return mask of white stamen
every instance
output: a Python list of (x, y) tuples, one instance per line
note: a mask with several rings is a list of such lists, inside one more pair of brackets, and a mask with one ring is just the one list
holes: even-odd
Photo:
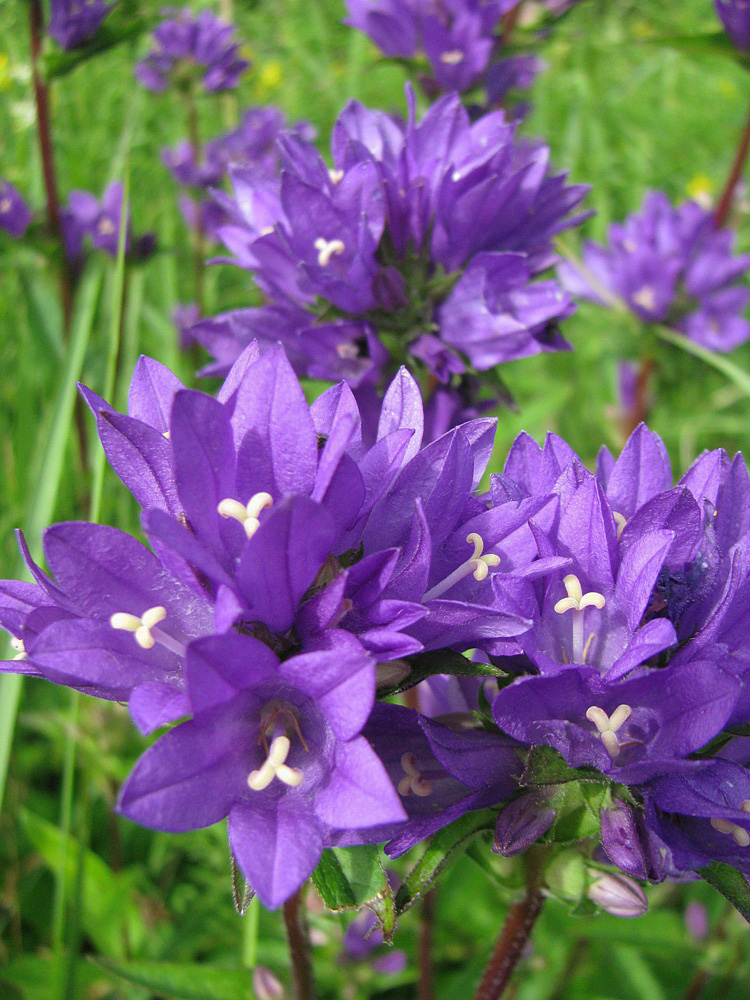
[[(720, 833), (732, 836), (737, 845), (744, 848), (750, 846), (750, 833), (746, 830), (738, 825), (730, 821), (718, 818), (712, 818), (710, 821), (711, 826)], [(744, 805), (750, 805), (750, 802), (743, 803), (741, 807), (743, 811), (750, 811), (750, 809), (746, 809)]]
[(416, 758), (414, 754), (407, 752), (401, 756), (401, 765), (405, 773), (405, 777), (401, 779), (398, 785), (398, 792), (402, 797), (406, 797), (410, 794), (414, 794), (420, 797), (425, 797), (431, 794), (433, 789), (430, 781), (423, 777), (416, 766)]
[(165, 430), (167, 431), (162, 432), (162, 436), (167, 440), (171, 440), (171, 434), (170, 430)]
[(319, 266), (324, 267), (328, 266), (332, 256), (342, 254), (345, 249), (345, 245), (342, 240), (338, 239), (329, 240), (319, 237), (314, 242), (314, 247), (318, 252), (317, 262)]
[(259, 492), (251, 497), (245, 506), (235, 499), (227, 498), (223, 499), (217, 506), (217, 510), (220, 516), (237, 520), (243, 525), (247, 538), (252, 538), (260, 526), (259, 515), (264, 508), (269, 508), (274, 501), (268, 492)]
[(10, 642), (12, 648), (16, 650), (16, 655), (13, 657), (14, 661), (18, 661), (26, 659), (27, 656), (24, 641), (16, 637), (11, 637)]
[(634, 303), (640, 306), (645, 310), (650, 312), (654, 312), (656, 307), (656, 299), (654, 289), (650, 286), (644, 286), (632, 295)]
[(113, 614), (110, 618), (110, 624), (113, 628), (134, 633), (136, 641), (143, 649), (151, 649), (154, 645), (156, 640), (152, 634), (152, 629), (166, 618), (166, 609), (161, 606), (156, 606), (146, 610), (141, 617), (122, 612)]
[(250, 789), (256, 791), (261, 791), (268, 787), (275, 777), (290, 787), (296, 787), (300, 785), (304, 776), (302, 771), (290, 767), (285, 763), (290, 749), (291, 744), (288, 737), (282, 735), (274, 738), (268, 751), (266, 761), (261, 765), (260, 769), (252, 771), (247, 778), (247, 783)]
[(584, 651), (583, 635), (584, 617), (582, 613), (587, 607), (594, 607), (600, 610), (606, 603), (603, 595), (597, 592), (590, 592), (583, 594), (580, 582), (577, 576), (573, 574), (568, 574), (563, 581), (568, 596), (556, 602), (553, 610), (560, 615), (568, 611), (574, 611), (572, 623), (572, 638), (573, 642), (572, 655), (572, 662), (583, 664), (590, 640)]
[(463, 61), (465, 55), (463, 51), (457, 49), (442, 53), (440, 56), (440, 61), (447, 65), (457, 65)]
[(486, 579), (490, 567), (497, 567), (501, 561), (498, 555), (491, 553), (483, 555), (484, 542), (478, 533), (472, 532), (467, 537), (466, 541), (474, 546), (473, 554), (453, 572), (424, 595), (423, 601), (427, 602), (440, 596), (469, 574), (473, 575), (476, 580), (480, 582)]
[(616, 734), (632, 714), (632, 708), (626, 704), (620, 704), (610, 716), (601, 708), (597, 706), (592, 706), (587, 709), (586, 716), (596, 727), (607, 752), (613, 760), (617, 757), (620, 751), (620, 744)]
[(625, 527), (627, 523), (627, 519), (621, 514), (613, 510), (613, 517), (615, 521), (617, 529), (617, 538), (620, 538)]
[(344, 171), (341, 169), (328, 169), (329, 178), (334, 185), (338, 185), (344, 176)]

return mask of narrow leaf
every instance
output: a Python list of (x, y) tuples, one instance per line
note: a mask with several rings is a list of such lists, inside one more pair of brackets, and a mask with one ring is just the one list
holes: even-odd
[(734, 868), (727, 864), (719, 862), (714, 862), (697, 870), (698, 874), (722, 894), (742, 915), (750, 923), (750, 888), (744, 876)]

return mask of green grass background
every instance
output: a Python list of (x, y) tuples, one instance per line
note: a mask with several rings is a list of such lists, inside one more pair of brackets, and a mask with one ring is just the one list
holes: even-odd
[[(173, 837), (147, 832), (113, 816), (117, 789), (142, 747), (122, 707), (75, 697), (50, 685), (27, 680), (15, 718), (13, 689), (0, 688), (0, 742), (13, 743), (0, 830), (0, 997), (4, 1000), (143, 1000), (159, 996), (233, 1000), (251, 995), (248, 970), (257, 960), (285, 977), (286, 962), (279, 916), (252, 909), (242, 920), (233, 910), (224, 828)], [(539, 48), (549, 67), (532, 90), (533, 111), (522, 132), (549, 142), (555, 163), (594, 187), (587, 203), (598, 211), (583, 233), (601, 240), (608, 224), (640, 206), (645, 191), (658, 186), (678, 201), (699, 190), (718, 196), (748, 109), (748, 75), (729, 58), (685, 39), (717, 29), (711, 0), (583, 0)], [(131, 66), (148, 42), (140, 36), (79, 67), (53, 85), (54, 128), (61, 192), (81, 187), (99, 193), (129, 165), (134, 227), (158, 232), (160, 252), (143, 267), (131, 270), (124, 287), (126, 310), (114, 396), (122, 406), (133, 361), (141, 351), (170, 364), (190, 384), (197, 358), (179, 354), (169, 314), (191, 297), (191, 265), (186, 231), (176, 207), (177, 189), (160, 161), (160, 149), (184, 136), (183, 110), (173, 95), (151, 95), (134, 84)], [(705, 447), (747, 448), (749, 347), (733, 354), (734, 378), (671, 345), (654, 344), (628, 318), (585, 305), (564, 327), (575, 352), (508, 364), (502, 373), (518, 401), (519, 413), (500, 413), (495, 470), (518, 431), (559, 431), (591, 462), (601, 444), (622, 446), (616, 389), (617, 360), (656, 351), (658, 374), (651, 425), (664, 436), (678, 473)], [(746, 926), (702, 885), (655, 888), (650, 913), (636, 921), (571, 917), (562, 904), (550, 902), (512, 995), (519, 1000), (670, 1000), (689, 996), (700, 969), (708, 976), (701, 997), (746, 998), (750, 975)], [(72, 396), (65, 394), (66, 365), (54, 276), (41, 252), (0, 236), (0, 574), (18, 573), (13, 528), (25, 527), (35, 545), (47, 521), (89, 516), (92, 480), (68, 431)], [(204, 99), (199, 110), (206, 139), (231, 123), (238, 108), (271, 102), (317, 126), (323, 149), (334, 117), (347, 98), (402, 112), (405, 70), (381, 58), (366, 39), (343, 25), (341, 0), (235, 0), (235, 17), (254, 64), (235, 98)], [(435, 934), (438, 1000), (467, 997), (501, 923), (513, 877), (487, 851), (460, 861), (438, 889)], [(0, 171), (41, 209), (43, 194), (31, 95), (25, 2), (0, 0)], [(391, 980), (339, 959), (341, 936), (348, 917), (314, 914), (316, 964), (324, 997), (414, 997), (416, 916), (405, 917), (395, 941), (411, 955), (407, 972)], [(118, 284), (114, 261), (94, 256), (78, 306), (82, 380), (100, 392), (107, 383), (107, 355)], [(255, 294), (244, 272), (216, 266), (208, 277), (208, 312), (246, 304)], [(134, 506), (124, 487), (105, 470), (100, 519), (138, 531)], [(694, 941), (684, 927), (684, 909), (691, 899), (707, 903), (713, 931), (709, 942)], [(742, 192), (736, 217), (740, 246), (750, 247), (747, 198)], [(162, 987), (136, 985), (153, 979), (152, 962), (170, 963)], [(103, 970), (107, 960), (126, 964), (132, 983)], [(97, 448), (90, 420), (84, 418), (90, 456)], [(580, 234), (565, 235), (565, 251), (574, 253)], [(139, 10), (155, 13), (162, 3), (142, 0)], [(218, 970), (202, 981), (196, 967)]]

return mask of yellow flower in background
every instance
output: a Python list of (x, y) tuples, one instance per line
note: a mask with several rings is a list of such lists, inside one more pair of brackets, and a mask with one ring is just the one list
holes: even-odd
[(281, 63), (277, 60), (271, 60), (258, 67), (254, 77), (255, 89), (259, 97), (264, 97), (277, 89), (282, 82), (283, 76), (283, 69)]
[(715, 188), (715, 184), (711, 177), (704, 173), (697, 173), (686, 185), (687, 194), (694, 200), (704, 208), (709, 209), (713, 204), (713, 195)]
[(0, 53), (0, 91), (8, 89), (11, 83), (12, 77), (11, 78), (9, 59), (4, 53)]

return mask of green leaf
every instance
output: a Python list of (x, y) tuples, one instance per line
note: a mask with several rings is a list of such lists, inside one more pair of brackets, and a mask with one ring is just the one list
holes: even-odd
[(461, 654), (450, 649), (444, 649), (420, 654), (405, 658), (404, 662), (409, 665), (410, 671), (406, 677), (387, 688), (378, 688), (378, 696), (382, 698), (392, 696), (414, 686), (430, 676), (441, 674), (471, 677), (504, 677), (504, 672), (489, 664), (473, 662)]
[(359, 907), (373, 899), (382, 891), (386, 880), (378, 849), (374, 846), (361, 846), (357, 847), (328, 849), (324, 851), (319, 864), (312, 875), (315, 886), (329, 909), (336, 910)]
[(396, 895), (396, 913), (401, 914), (412, 906), (428, 891), (436, 881), (463, 852), (476, 835), (493, 829), (497, 818), (497, 809), (487, 809), (468, 813), (437, 833), (431, 838), (423, 855), (400, 887)]
[(600, 828), (599, 813), (604, 800), (608, 793), (607, 785), (600, 783), (575, 781), (566, 783), (560, 786), (550, 800), (550, 807), (556, 810), (557, 817), (545, 839), (558, 843), (569, 844), (598, 835)]
[[(146, 930), (134, 898), (133, 875), (127, 872), (115, 874), (99, 855), (89, 849), (83, 852), (84, 876), (84, 889), (82, 926), (98, 947), (107, 952), (117, 954), (123, 952), (125, 939), (136, 945), (143, 940)], [(20, 813), (21, 826), (46, 864), (53, 872), (57, 872), (63, 853), (63, 837), (59, 827), (25, 810)], [(79, 852), (78, 842), (72, 837), (68, 837), (70, 848), (65, 854), (65, 878), (68, 885), (73, 885), (76, 877), (76, 857)]]
[(145, 961), (123, 962), (107, 958), (96, 957), (92, 960), (101, 968), (112, 975), (145, 987), (154, 993), (184, 1000), (254, 1000), (249, 971), (210, 967), (203, 964), (186, 964)]
[(598, 772), (588, 769), (576, 769), (570, 768), (556, 749), (545, 745), (539, 745), (532, 748), (529, 754), (524, 772), (520, 780), (521, 785), (528, 787), (535, 787), (577, 781), (602, 781), (602, 775)]
[(742, 915), (750, 923), (750, 888), (744, 876), (734, 868), (727, 864), (719, 862), (714, 862), (697, 870), (698, 874), (722, 894)]

